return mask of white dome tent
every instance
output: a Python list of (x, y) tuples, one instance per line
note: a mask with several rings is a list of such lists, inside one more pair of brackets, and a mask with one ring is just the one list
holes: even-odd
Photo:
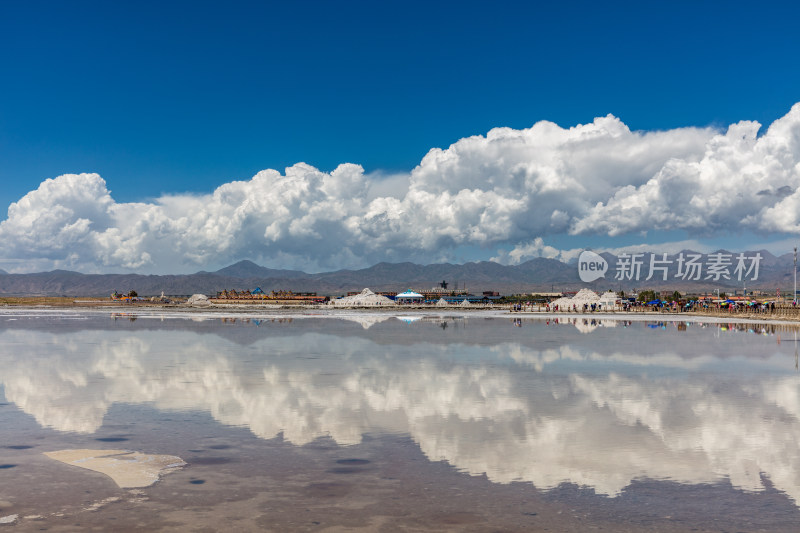
[(395, 297), (395, 302), (402, 304), (406, 304), (423, 303), (424, 297), (422, 294), (415, 292), (409, 289), (409, 290), (399, 294)]

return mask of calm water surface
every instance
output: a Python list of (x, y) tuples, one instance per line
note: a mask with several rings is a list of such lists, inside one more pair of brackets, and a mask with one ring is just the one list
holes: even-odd
[[(622, 531), (795, 531), (800, 520), (800, 386), (797, 331), (786, 325), (624, 321), (601, 318), (526, 318), (476, 313), (398, 315), (361, 313), (322, 316), (302, 315), (134, 314), (0, 309), (0, 516), (19, 514), (15, 530), (308, 531), (584, 531), (590, 529)], [(180, 456), (189, 466), (142, 490), (120, 490), (108, 476), (55, 462), (42, 452), (72, 448), (119, 449)]]

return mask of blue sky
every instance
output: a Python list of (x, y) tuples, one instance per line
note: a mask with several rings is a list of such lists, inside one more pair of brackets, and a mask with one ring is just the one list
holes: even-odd
[[(798, 100), (800, 35), (795, 26), (799, 9), (787, 3), (685, 2), (661, 3), (374, 2), (216, 3), (6, 2), (0, 5), (0, 43), (3, 78), (0, 94), (0, 213), (46, 180), (66, 174), (95, 173), (102, 177), (115, 203), (141, 202), (156, 205), (166, 196), (204, 195), (233, 180), (248, 180), (264, 169), (283, 170), (301, 161), (327, 174), (343, 163), (362, 165), (366, 181), (410, 174), (428, 152), (501, 126), (520, 131), (547, 120), (567, 129), (611, 114), (633, 132), (668, 131), (696, 126), (724, 134), (731, 124), (754, 119), (766, 127), (787, 114)], [(539, 231), (433, 243), (414, 259), (487, 258), (540, 237), (558, 247), (626, 245), (644, 241), (641, 226), (613, 236), (611, 230), (580, 238), (565, 230)], [(8, 223), (0, 238), (14, 241), (14, 251), (0, 258), (0, 268), (21, 270), (20, 260), (36, 260), (38, 265), (101, 265), (100, 269), (188, 270), (196, 263), (223, 264), (241, 254), (241, 249), (176, 264), (155, 261), (113, 261), (103, 254), (67, 260), (63, 251), (35, 252), (35, 244), (19, 242), (21, 226)], [(789, 224), (773, 229), (750, 225), (717, 237), (724, 242), (783, 240), (794, 234)], [(336, 265), (301, 249), (293, 249), (278, 262), (284, 266), (324, 268)], [(378, 254), (353, 245), (340, 266), (352, 266), (379, 258)], [(676, 226), (677, 241), (701, 238), (713, 244), (704, 232)], [(404, 256), (396, 242), (388, 259)], [(263, 248), (261, 258), (277, 257), (276, 250)]]

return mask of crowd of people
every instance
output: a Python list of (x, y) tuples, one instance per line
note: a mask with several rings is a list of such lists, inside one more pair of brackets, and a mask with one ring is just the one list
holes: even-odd
[[(530, 301), (514, 303), (509, 309), (513, 312), (544, 312), (587, 313), (617, 311), (622, 312), (635, 312), (639, 311), (680, 313), (681, 312), (719, 312), (769, 314), (786, 309), (786, 306), (776, 305), (775, 301), (766, 301), (762, 302), (754, 301), (712, 300), (683, 300), (642, 302), (625, 299), (620, 299), (612, 304), (605, 302), (585, 302), (581, 304), (576, 303), (566, 305), (549, 302), (534, 302)], [(796, 302), (792, 302), (792, 308), (797, 309)]]

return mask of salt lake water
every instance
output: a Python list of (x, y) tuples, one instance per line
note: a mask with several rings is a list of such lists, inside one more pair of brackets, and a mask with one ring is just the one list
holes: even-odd
[[(238, 314), (81, 311), (4, 308), (0, 314), (0, 518), (17, 515), (13, 529), (23, 531), (256, 531), (585, 531), (591, 529), (622, 531), (796, 531), (800, 518), (800, 377), (798, 370), (798, 330), (789, 325), (615, 318), (596, 316), (521, 316), (495, 312)], [(55, 461), (43, 453), (64, 449), (125, 450), (179, 457), (188, 464), (144, 489), (122, 489), (107, 475)]]

